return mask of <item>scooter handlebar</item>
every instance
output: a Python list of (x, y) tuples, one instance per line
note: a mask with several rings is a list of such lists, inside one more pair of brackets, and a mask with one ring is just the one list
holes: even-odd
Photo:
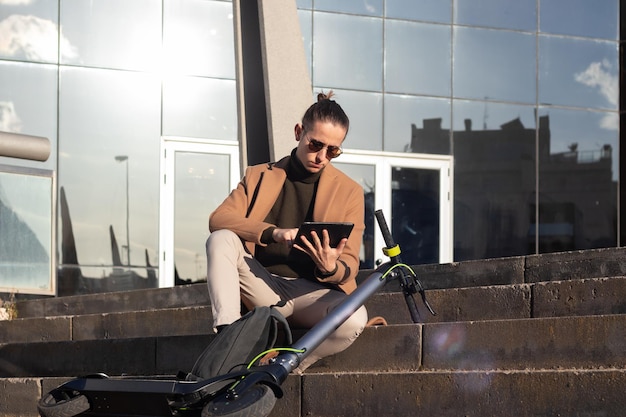
[(379, 225), (379, 227), (386, 245), (389, 249), (395, 246), (395, 242), (385, 219), (383, 212), (380, 209), (375, 211), (375, 216)]

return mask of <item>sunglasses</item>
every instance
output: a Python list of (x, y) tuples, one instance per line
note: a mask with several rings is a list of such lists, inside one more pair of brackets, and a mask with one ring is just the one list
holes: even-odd
[(326, 148), (326, 154), (329, 159), (335, 158), (342, 154), (342, 149), (338, 146), (327, 145), (324, 143), (314, 139), (309, 139), (308, 145), (308, 149), (312, 152), (318, 152), (325, 148)]

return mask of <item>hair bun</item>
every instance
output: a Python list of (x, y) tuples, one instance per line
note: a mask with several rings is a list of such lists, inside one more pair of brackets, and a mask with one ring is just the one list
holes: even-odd
[(327, 93), (322, 92), (318, 93), (317, 97), (317, 101), (320, 102), (324, 100), (329, 100), (334, 96), (334, 92), (331, 90)]

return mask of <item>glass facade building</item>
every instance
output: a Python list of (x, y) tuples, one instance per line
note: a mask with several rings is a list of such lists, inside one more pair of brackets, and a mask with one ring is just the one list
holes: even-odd
[[(352, 120), (344, 158), (336, 163), (361, 182), (366, 194), (391, 201), (393, 232), (414, 256), (408, 260), (414, 263), (467, 260), (619, 246), (623, 210), (620, 206), (620, 0), (296, 0), (299, 22), (314, 92), (332, 90)], [(52, 156), (45, 163), (0, 157), (0, 171), (20, 174), (0, 177), (0, 288), (17, 288), (29, 273), (15, 270), (15, 259), (50, 259), (56, 294), (63, 295), (158, 286), (162, 265), (174, 265), (175, 284), (203, 280), (207, 215), (227, 194), (240, 170), (235, 166), (238, 136), (233, 5), (229, 0), (0, 0), (0, 130), (49, 138)], [(49, 172), (53, 196), (42, 200), (53, 207), (42, 215), (34, 209), (22, 178)], [(442, 193), (442, 175), (410, 161), (443, 161), (451, 177)], [(376, 173), (378, 160), (397, 160), (384, 184)], [(366, 232), (362, 266), (372, 266), (372, 244)], [(442, 259), (441, 233), (449, 226), (450, 257)], [(163, 214), (176, 216), (176, 229), (168, 235), (163, 225), (173, 222)], [(450, 217), (443, 216), (438, 208), (449, 198)], [(161, 248), (171, 240), (175, 263)], [(167, 152), (177, 155), (174, 162), (165, 161)]]

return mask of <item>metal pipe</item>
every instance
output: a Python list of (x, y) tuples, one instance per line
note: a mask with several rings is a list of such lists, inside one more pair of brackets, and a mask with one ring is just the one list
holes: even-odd
[(0, 156), (10, 157), (38, 161), (46, 161), (50, 154), (51, 149), (50, 142), (47, 138), (35, 136), (0, 131)]
[(365, 301), (384, 285), (386, 281), (384, 275), (378, 269), (370, 274), (364, 283), (360, 284), (356, 290), (351, 294), (330, 313), (326, 316), (296, 342), (291, 346), (297, 350), (304, 350), (304, 353), (299, 353), (300, 362), (310, 353), (316, 348), (342, 324), (365, 303)]

